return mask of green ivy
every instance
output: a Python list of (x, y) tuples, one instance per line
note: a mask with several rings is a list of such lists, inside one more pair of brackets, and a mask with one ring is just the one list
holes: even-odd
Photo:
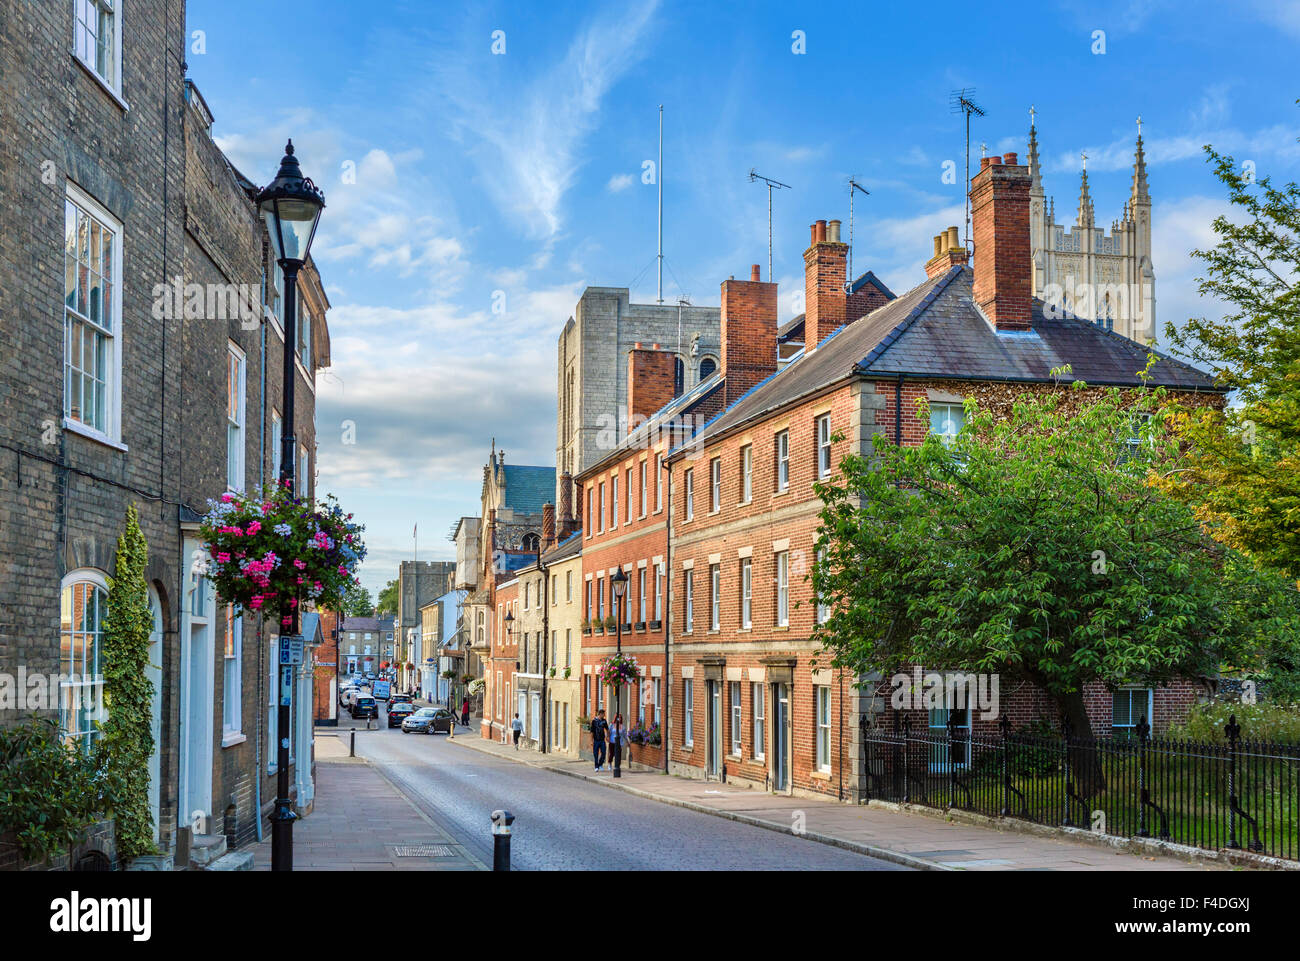
[(154, 827), (148, 801), (149, 779), (148, 763), (155, 747), (150, 724), (153, 686), (147, 675), (149, 642), (152, 626), (145, 575), (148, 554), (146, 541), (140, 529), (136, 508), (132, 504), (127, 509), (124, 530), (118, 541), (115, 575), (110, 581), (105, 618), (102, 659), (108, 719), (103, 727), (103, 741), (108, 753), (107, 763), (114, 780), (113, 808), (119, 857), (127, 859), (157, 852), (153, 839)]

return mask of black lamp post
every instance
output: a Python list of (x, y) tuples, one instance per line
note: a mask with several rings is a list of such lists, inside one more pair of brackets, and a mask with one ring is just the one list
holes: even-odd
[[(294, 396), (295, 379), (297, 274), (307, 259), (324, 203), (323, 194), (310, 179), (303, 177), (290, 140), (276, 178), (257, 195), (256, 202), (267, 229), (276, 259), (284, 274), (283, 328), (284, 332), (283, 374), (283, 420), (280, 483), (292, 497), (295, 492), (295, 470), (296, 446)], [(282, 665), (278, 715), (277, 796), (272, 817), (272, 871), (292, 871), (292, 825), (296, 817), (289, 795), (289, 752), (293, 674), (293, 666)], [(289, 609), (291, 637), (299, 632), (299, 613), (296, 605)]]
[[(611, 583), (614, 594), (614, 602), (616, 626), (616, 647), (617, 653), (621, 654), (622, 602), (627, 589), (628, 577), (620, 565), (611, 579)], [(623, 745), (620, 741), (618, 745), (619, 752), (615, 757), (613, 772), (613, 778), (621, 778), (620, 764)], [(619, 693), (619, 684), (614, 685), (615, 717), (621, 712), (621, 703)], [(626, 729), (626, 719), (619, 732), (620, 738)]]

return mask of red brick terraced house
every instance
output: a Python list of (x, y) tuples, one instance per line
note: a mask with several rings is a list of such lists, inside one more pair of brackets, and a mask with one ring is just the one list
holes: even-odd
[[(830, 669), (810, 638), (816, 622), (830, 615), (812, 596), (810, 579), (821, 502), (812, 489), (850, 452), (870, 453), (876, 433), (899, 444), (918, 445), (930, 430), (957, 433), (967, 397), (997, 410), (1025, 391), (1057, 390), (1048, 372), (1066, 365), (1091, 387), (1138, 387), (1149, 349), (1085, 320), (1047, 315), (1030, 293), (1029, 170), (1012, 155), (985, 158), (972, 182), (975, 255), (973, 270), (951, 231), (937, 238), (924, 283), (862, 315), (851, 307), (845, 285), (846, 250), (835, 221), (814, 223), (806, 263), (805, 349), (778, 368), (776, 285), (754, 280), (722, 284), (722, 412), (666, 458), (671, 481), (669, 700), (668, 770), (676, 774), (741, 783), (772, 792), (860, 799), (859, 718), (881, 702), (855, 683), (868, 680)], [(1094, 731), (1136, 721), (1138, 706), (1160, 726), (1184, 710), (1195, 696), (1194, 680), (1153, 691), (1088, 691)], [(1166, 387), (1175, 398), (1222, 402), (1210, 376), (1158, 353), (1149, 383)], [(1001, 708), (1018, 724), (1037, 716), (1055, 716), (1038, 691), (1003, 691)], [(597, 539), (590, 549), (597, 586), (615, 561), (602, 559)], [(614, 475), (612, 461), (591, 474), (589, 481), (608, 484)], [(929, 423), (919, 420), (916, 403), (930, 401)], [(945, 725), (947, 718), (922, 715), (921, 723)], [(636, 552), (658, 555), (657, 543)], [(628, 536), (607, 530), (606, 541)]]
[(491, 636), (489, 652), (484, 665), (486, 684), (480, 735), (485, 739), (508, 740), (510, 735), (510, 723), (515, 710), (513, 693), (514, 681), (519, 654), (518, 638), (513, 625), (519, 614), (518, 600), (520, 589), (519, 580), (510, 574), (493, 591), (493, 614), (490, 625)]
[[(581, 705), (584, 718), (604, 708), (611, 723), (620, 711), (633, 740), (625, 760), (631, 769), (666, 769), (664, 746), (668, 644), (667, 619), (669, 601), (668, 522), (671, 506), (664, 460), (670, 449), (723, 408), (725, 384), (715, 372), (685, 393), (675, 396), (674, 353), (659, 346), (638, 344), (628, 352), (628, 436), (575, 478), (585, 521), (582, 550), (584, 626), (581, 655)], [(599, 682), (601, 663), (619, 650), (635, 658), (640, 670), (639, 682), (619, 688), (617, 704), (613, 700), (613, 689)], [(624, 598), (616, 600), (613, 578), (620, 569), (627, 578)], [(590, 734), (585, 731), (580, 745), (585, 756), (590, 756)]]

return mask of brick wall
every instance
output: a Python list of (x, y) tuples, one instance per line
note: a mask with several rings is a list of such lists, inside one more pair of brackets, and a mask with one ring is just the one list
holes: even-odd
[(724, 406), (728, 406), (756, 384), (776, 370), (777, 284), (759, 281), (758, 266), (753, 265), (750, 281), (738, 281), (733, 278), (723, 282), (721, 315), (722, 319), (722, 369), (725, 373)]
[(847, 244), (827, 240), (825, 220), (812, 224), (810, 247), (804, 252), (805, 274), (805, 344), (809, 351), (850, 319), (857, 319), (861, 314), (847, 316), (847, 301), (845, 292)]
[(1031, 318), (1032, 276), (1030, 255), (1029, 196), (1031, 180), (1027, 166), (1016, 164), (1016, 154), (1010, 153), (1004, 158), (996, 156), (981, 158), (981, 168), (971, 182), (971, 203), (975, 259), (974, 298), (989, 319), (1001, 330), (1029, 331)]

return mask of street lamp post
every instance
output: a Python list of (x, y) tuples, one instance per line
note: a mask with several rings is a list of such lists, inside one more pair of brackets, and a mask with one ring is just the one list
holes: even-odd
[[(620, 565), (611, 579), (615, 600), (616, 640), (616, 652), (621, 655), (621, 628), (623, 620), (622, 609), (622, 603), (627, 587), (628, 577)], [(621, 757), (623, 745), (621, 741), (617, 744), (619, 753), (615, 757), (613, 773), (613, 778), (621, 778)], [(619, 692), (619, 686), (616, 682), (614, 688), (615, 718), (621, 711), (621, 704)], [(620, 739), (626, 729), (626, 720), (619, 730)]]
[[(292, 498), (295, 493), (295, 469), (296, 445), (294, 400), (296, 339), (297, 275), (307, 258), (324, 204), (323, 194), (310, 179), (303, 177), (290, 140), (276, 178), (257, 195), (256, 202), (268, 232), (275, 257), (284, 274), (283, 328), (284, 336), (282, 400), (283, 420), (280, 483)], [(277, 794), (272, 820), (272, 871), (292, 871), (292, 825), (296, 817), (289, 794), (289, 753), (293, 674), (293, 666), (280, 665), (280, 694), (278, 711)], [(289, 607), (289, 635), (297, 635), (299, 628), (298, 607)]]

